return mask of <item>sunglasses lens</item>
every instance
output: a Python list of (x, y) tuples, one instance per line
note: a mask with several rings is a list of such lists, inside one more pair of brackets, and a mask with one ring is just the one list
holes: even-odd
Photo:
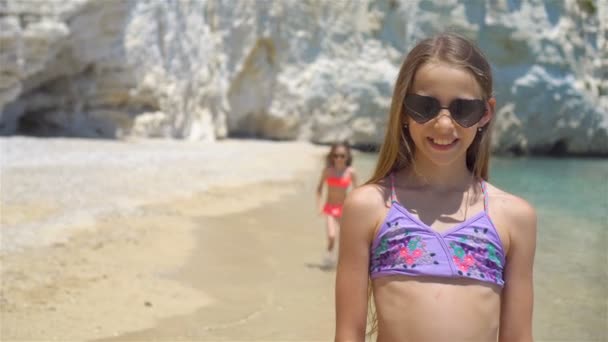
[(470, 127), (479, 122), (485, 113), (485, 103), (481, 100), (474, 100), (456, 99), (450, 104), (449, 108), (452, 118), (460, 125), (466, 128)]
[(425, 123), (434, 118), (439, 112), (441, 108), (439, 101), (433, 97), (423, 96), (415, 94), (408, 94), (404, 100), (404, 106), (407, 114), (415, 121), (420, 124)]
[(344, 159), (345, 157), (345, 155), (343, 154), (335, 154), (334, 153), (333, 158), (340, 159)]

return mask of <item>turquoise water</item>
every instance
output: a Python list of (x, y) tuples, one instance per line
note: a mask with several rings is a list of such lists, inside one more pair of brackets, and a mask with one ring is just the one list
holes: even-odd
[(549, 209), (561, 211), (563, 215), (578, 217), (585, 217), (598, 223), (603, 220), (606, 225), (608, 202), (608, 160), (590, 159), (542, 159), (538, 158), (518, 159), (503, 159), (495, 158), (491, 165), (490, 181), (499, 187), (523, 197), (540, 209)]
[[(535, 339), (541, 341), (608, 341), (608, 159), (495, 158), (491, 160), (490, 182), (500, 188), (525, 199), (536, 208), (538, 217), (537, 249), (535, 263), (535, 288), (534, 331)], [(364, 181), (371, 174), (376, 158), (376, 154), (357, 154), (355, 165)]]

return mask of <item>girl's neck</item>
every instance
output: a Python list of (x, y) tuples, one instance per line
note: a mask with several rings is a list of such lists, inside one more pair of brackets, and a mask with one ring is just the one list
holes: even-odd
[(466, 166), (466, 162), (463, 160), (447, 165), (438, 165), (433, 163), (429, 160), (422, 158), (415, 158), (413, 165), (406, 168), (403, 176), (406, 184), (416, 188), (420, 187), (439, 192), (467, 189), (473, 181), (473, 175)]

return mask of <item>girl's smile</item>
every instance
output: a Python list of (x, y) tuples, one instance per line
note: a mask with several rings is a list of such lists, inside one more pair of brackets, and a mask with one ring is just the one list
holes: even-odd
[(432, 148), (439, 151), (446, 151), (456, 147), (459, 141), (459, 139), (455, 138), (437, 138), (427, 137), (427, 140)]

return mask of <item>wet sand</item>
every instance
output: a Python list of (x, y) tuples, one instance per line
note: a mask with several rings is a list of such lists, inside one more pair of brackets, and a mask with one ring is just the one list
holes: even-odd
[(272, 202), (262, 207), (249, 211), (217, 218), (198, 218), (204, 228), (196, 232), (196, 249), (186, 264), (176, 272), (175, 279), (209, 295), (211, 302), (193, 313), (162, 320), (152, 328), (126, 334), (102, 341), (162, 341), (166, 340), (213, 341), (329, 341), (333, 339), (334, 319), (334, 271), (323, 270), (320, 263), (324, 246), (324, 227), (321, 217), (315, 218), (312, 182), (292, 185), (297, 187), (297, 193), (283, 197), (279, 202)]

